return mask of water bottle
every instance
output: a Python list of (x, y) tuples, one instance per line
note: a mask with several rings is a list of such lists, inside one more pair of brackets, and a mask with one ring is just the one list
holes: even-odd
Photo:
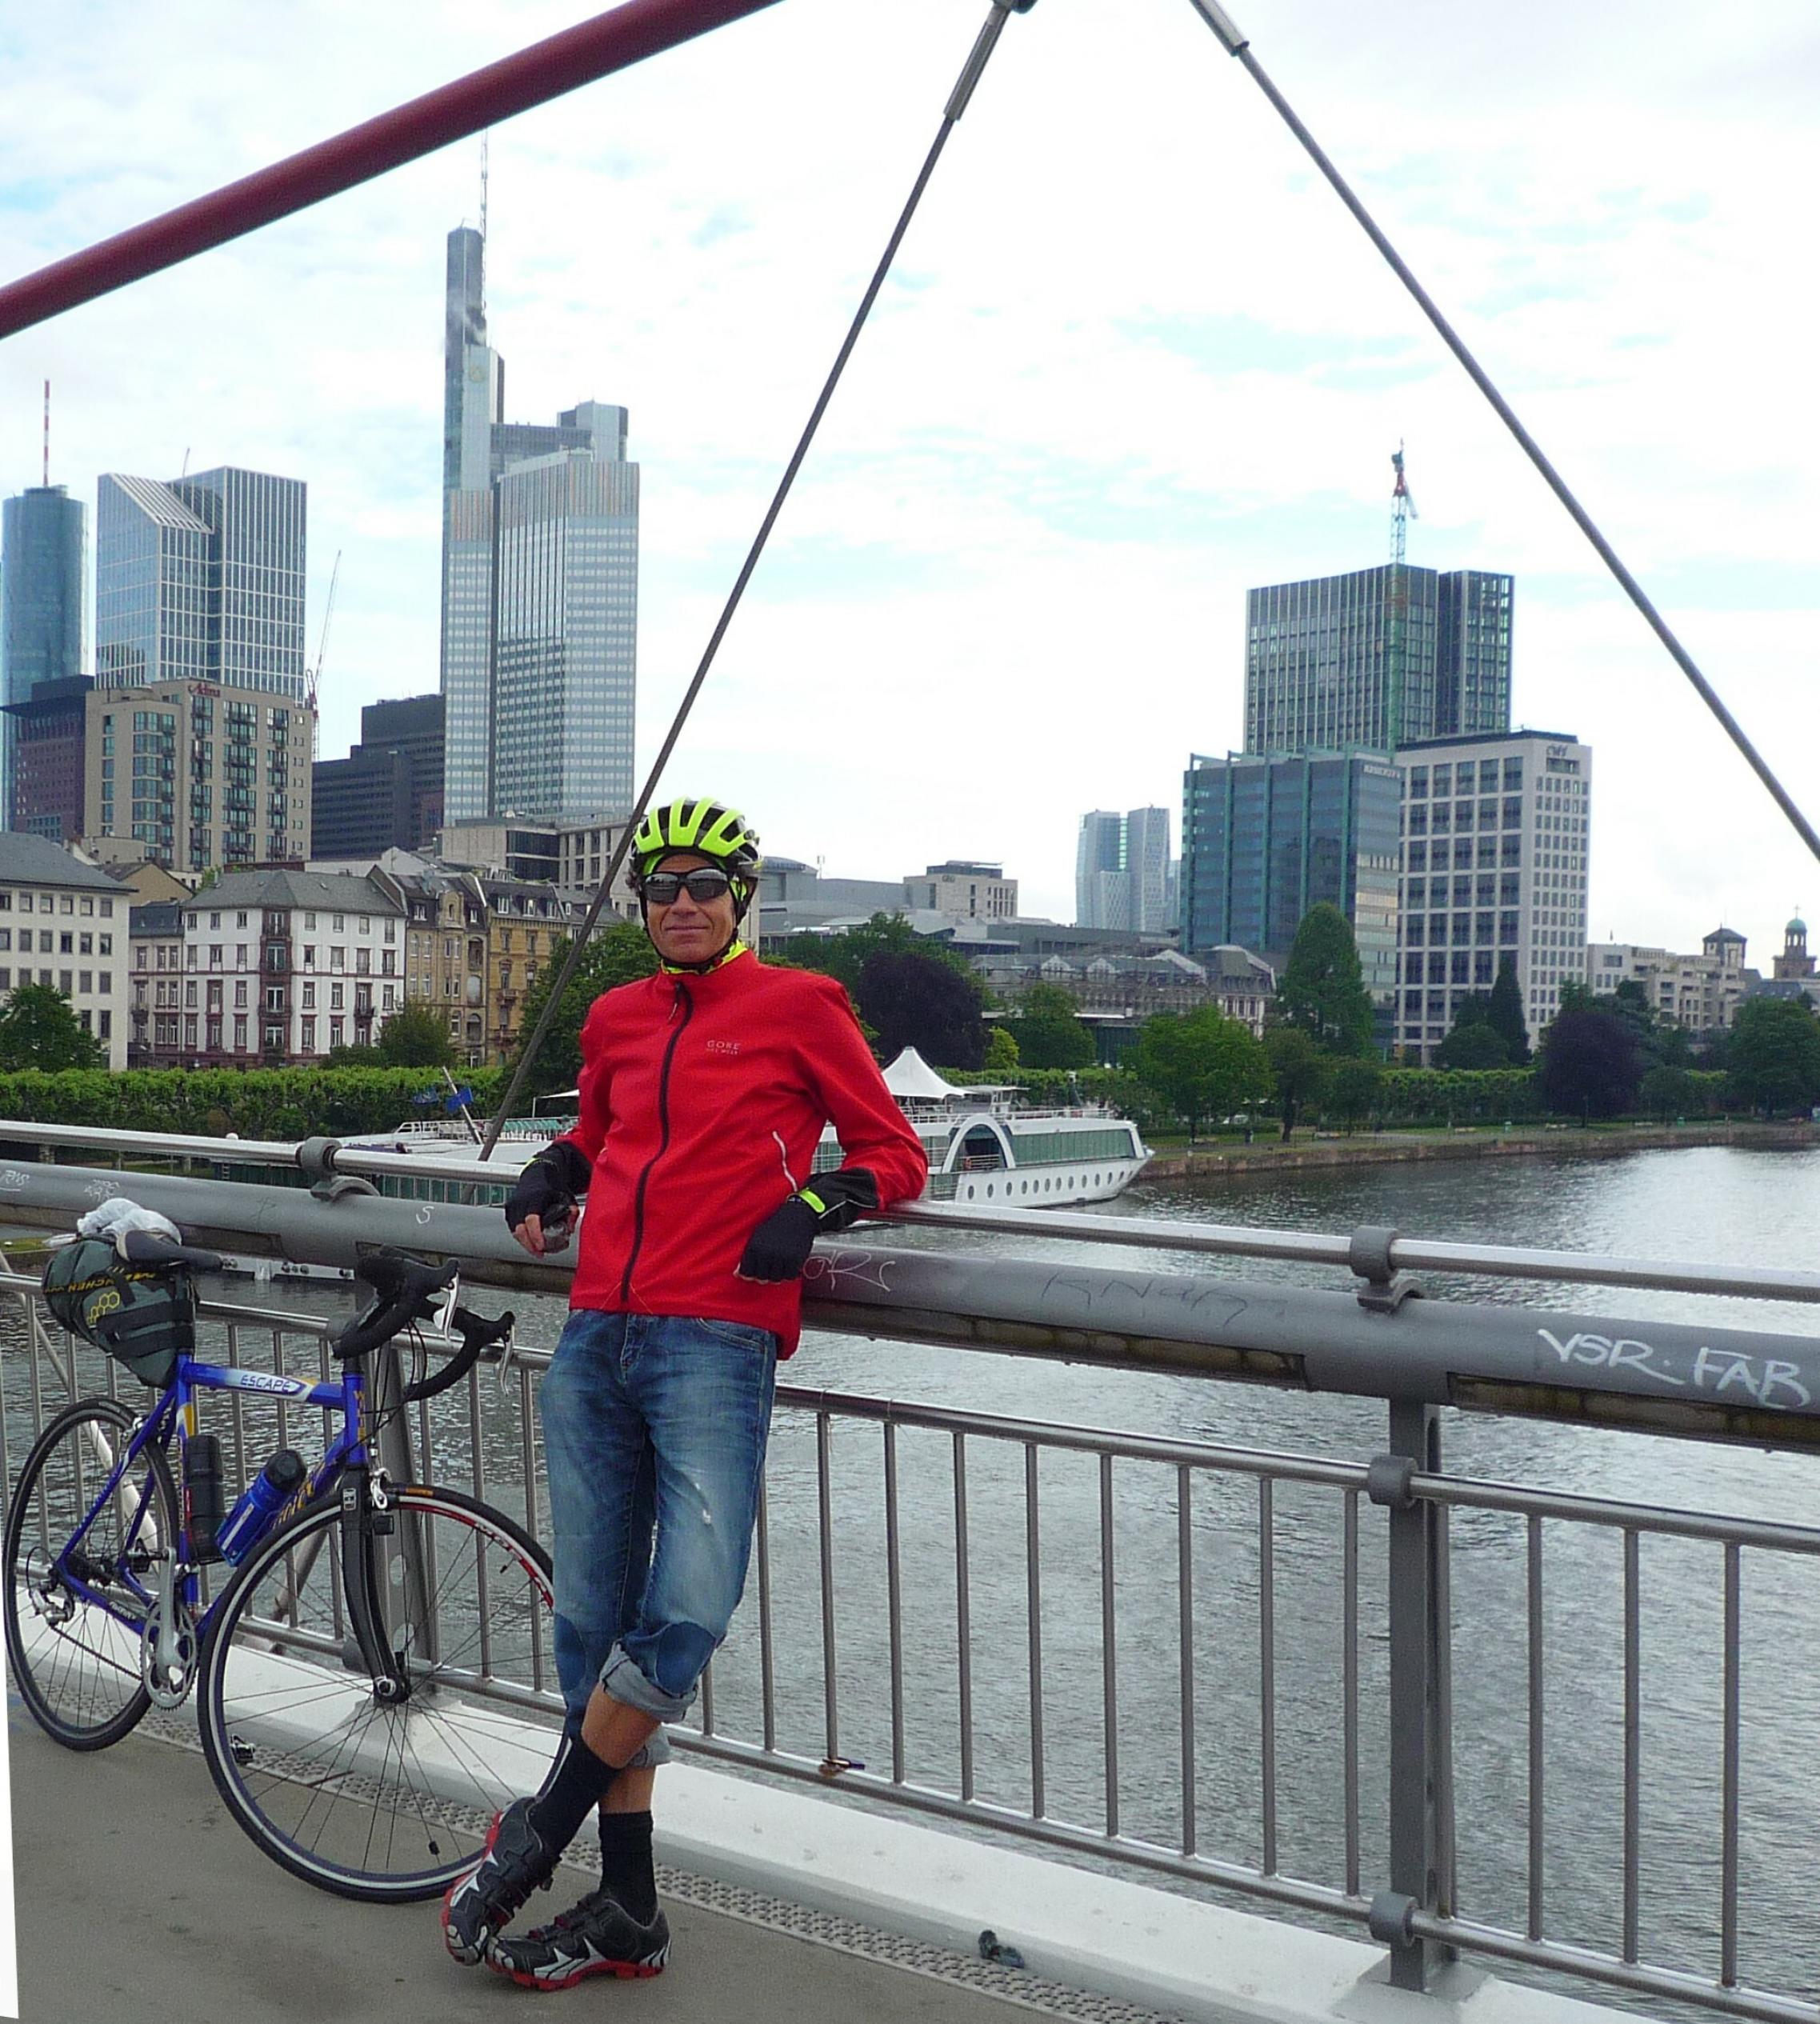
[(288, 1446), (274, 1454), (243, 1494), (218, 1534), (216, 1542), (222, 1558), (237, 1565), (269, 1528), (275, 1516), (302, 1484), (307, 1471), (302, 1456)]
[(198, 1563), (218, 1558), (218, 1532), (222, 1521), (222, 1502), (220, 1444), (216, 1436), (201, 1432), (187, 1438), (183, 1450), (184, 1520), (192, 1563)]

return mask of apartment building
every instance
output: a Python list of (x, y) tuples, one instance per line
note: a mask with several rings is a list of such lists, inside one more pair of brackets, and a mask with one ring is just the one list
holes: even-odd
[(82, 862), (43, 836), (0, 831), (0, 1002), (19, 986), (31, 984), (54, 988), (69, 1001), (80, 1024), (103, 1045), (111, 1070), (127, 1066), (126, 990), (130, 898), (109, 874)]

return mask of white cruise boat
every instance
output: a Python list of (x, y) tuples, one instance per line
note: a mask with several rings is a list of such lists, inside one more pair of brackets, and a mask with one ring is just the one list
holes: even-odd
[[(915, 1049), (906, 1049), (884, 1070), (885, 1082), (924, 1144), (930, 1169), (926, 1200), (1022, 1206), (1066, 1206), (1112, 1199), (1129, 1185), (1150, 1158), (1135, 1125), (1107, 1106), (1026, 1107), (1018, 1101), (1023, 1093), (1014, 1085), (954, 1086), (925, 1062)], [(814, 1164), (818, 1172), (839, 1164), (841, 1150), (831, 1129), (826, 1132)]]
[[(924, 1200), (1022, 1206), (1066, 1206), (1112, 1199), (1126, 1187), (1150, 1158), (1134, 1124), (1106, 1106), (1026, 1107), (1016, 1085), (954, 1086), (927, 1065), (914, 1049), (906, 1049), (884, 1070), (884, 1080), (924, 1144), (930, 1170)], [(539, 1098), (552, 1113), (506, 1121), (493, 1162), (512, 1177), (554, 1138), (572, 1126), (576, 1091)], [(409, 1121), (388, 1133), (349, 1139), (348, 1146), (374, 1151), (449, 1154), (472, 1146), (474, 1129), (465, 1118)], [(378, 1181), (382, 1192), (415, 1200), (474, 1200), (474, 1183), (387, 1175)], [(830, 1126), (817, 1151), (813, 1170), (823, 1172), (840, 1164), (842, 1150)], [(502, 1200), (508, 1182), (487, 1192)]]

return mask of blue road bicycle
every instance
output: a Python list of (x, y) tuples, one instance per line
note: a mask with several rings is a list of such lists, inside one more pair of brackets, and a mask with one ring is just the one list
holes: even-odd
[[(261, 1848), (290, 1872), (331, 1892), (367, 1901), (405, 1902), (438, 1896), (482, 1850), (500, 1779), (525, 1790), (539, 1783), (555, 1746), (550, 1558), (535, 1539), (506, 1514), (445, 1487), (390, 1482), (376, 1456), (390, 1416), (461, 1381), (488, 1346), (509, 1340), (512, 1316), (490, 1322), (454, 1305), (454, 1270), (382, 1251), (357, 1268), (372, 1298), (330, 1343), (340, 1373), (322, 1382), (204, 1362), (192, 1354), (195, 1274), (219, 1268), (215, 1255), (138, 1233), (126, 1238), (126, 1259), (78, 1282), (89, 1307), (68, 1320), (161, 1390), (142, 1414), (104, 1395), (74, 1402), (47, 1425), (25, 1462), (9, 1508), (4, 1542), (4, 1639), (15, 1686), (38, 1725), (71, 1750), (98, 1750), (126, 1736), (152, 1707), (176, 1709), (194, 1691), (202, 1744), (217, 1786), (237, 1822)], [(282, 1455), (218, 1530), (214, 1522), (196, 1402), (204, 1391), (254, 1393), (325, 1410), (330, 1436), (313, 1470)], [(462, 1346), (438, 1371), (388, 1389), (396, 1402), (376, 1410), (372, 1354), (434, 1317)], [(149, 1302), (155, 1320), (130, 1336), (118, 1332), (122, 1302)], [(204, 1571), (224, 1570), (223, 1549), (238, 1560), (210, 1600)]]

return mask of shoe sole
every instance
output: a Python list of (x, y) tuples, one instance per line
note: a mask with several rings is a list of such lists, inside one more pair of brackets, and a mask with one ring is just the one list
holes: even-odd
[(537, 1991), (553, 1993), (570, 1988), (586, 1980), (604, 1975), (619, 1979), (652, 1978), (663, 1971), (670, 1950), (667, 1945), (640, 1962), (598, 1961), (585, 1964), (560, 1979), (541, 1978), (531, 1971), (512, 1968), (489, 1954), (488, 1964), (498, 1974), (520, 1986)]

